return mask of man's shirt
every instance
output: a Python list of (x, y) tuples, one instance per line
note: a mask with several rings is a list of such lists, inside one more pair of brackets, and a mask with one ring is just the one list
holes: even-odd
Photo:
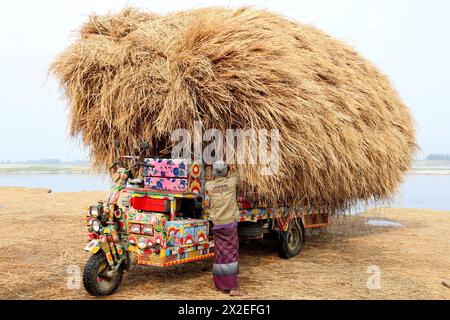
[(237, 188), (240, 182), (238, 174), (232, 173), (226, 177), (222, 177), (206, 182), (205, 189), (209, 197), (210, 219), (215, 225), (221, 225), (235, 222), (239, 220), (239, 210), (236, 196)]

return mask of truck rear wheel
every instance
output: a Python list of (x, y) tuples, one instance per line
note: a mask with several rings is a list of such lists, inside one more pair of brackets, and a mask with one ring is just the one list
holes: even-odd
[(300, 253), (303, 247), (304, 239), (304, 234), (303, 229), (300, 222), (293, 219), (290, 224), (287, 232), (279, 232), (280, 236), (279, 243), (279, 254), (281, 258), (287, 259), (297, 255)]
[(84, 269), (83, 276), (83, 283), (85, 288), (88, 293), (94, 296), (105, 296), (112, 295), (118, 288), (122, 280), (123, 276), (123, 269), (121, 265), (117, 271), (112, 271), (104, 254), (97, 254), (91, 256), (87, 262)]

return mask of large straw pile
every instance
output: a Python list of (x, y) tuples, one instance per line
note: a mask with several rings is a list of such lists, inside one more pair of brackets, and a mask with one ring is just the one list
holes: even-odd
[(72, 135), (81, 135), (84, 143), (91, 148), (93, 165), (102, 166), (112, 162), (117, 154), (111, 144), (116, 138), (122, 142), (121, 154), (133, 154), (143, 138), (162, 148), (170, 146), (169, 137), (175, 128), (187, 128), (193, 132), (194, 120), (201, 120), (204, 127), (224, 130), (228, 128), (280, 129), (282, 158), (278, 174), (270, 176), (261, 175), (256, 165), (243, 165), (238, 168), (246, 191), (256, 191), (262, 196), (298, 203), (303, 199), (336, 209), (341, 209), (359, 200), (379, 199), (391, 196), (409, 168), (416, 145), (411, 115), (386, 78), (377, 69), (348, 46), (330, 37), (313, 27), (299, 24), (269, 12), (245, 8), (236, 10), (207, 8), (161, 16), (128, 9), (116, 15), (94, 16), (82, 27), (80, 37), (58, 57), (52, 66), (52, 71), (60, 81), (70, 102), (70, 131)]

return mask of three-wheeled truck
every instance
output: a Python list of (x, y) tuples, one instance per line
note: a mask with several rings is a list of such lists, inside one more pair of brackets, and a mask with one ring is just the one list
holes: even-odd
[[(102, 296), (114, 294), (121, 282), (124, 270), (129, 270), (132, 260), (144, 265), (165, 267), (214, 257), (214, 246), (211, 223), (208, 219), (208, 199), (204, 189), (205, 182), (209, 179), (211, 168), (203, 163), (191, 163), (183, 159), (145, 158), (138, 156), (123, 156), (114, 164), (117, 168), (107, 199), (89, 207), (86, 218), (90, 242), (84, 249), (92, 254), (85, 266), (83, 274), (83, 283), (85, 288), (91, 295)], [(309, 207), (267, 207), (250, 200), (239, 197), (240, 218), (238, 229), (240, 239), (263, 239), (265, 232), (277, 235), (279, 243), (279, 253), (282, 258), (288, 258), (300, 254), (305, 238), (305, 229), (327, 227), (329, 216), (326, 211)], [(134, 179), (131, 174), (136, 171), (143, 172), (142, 178)], [(141, 148), (145, 151), (145, 143)]]

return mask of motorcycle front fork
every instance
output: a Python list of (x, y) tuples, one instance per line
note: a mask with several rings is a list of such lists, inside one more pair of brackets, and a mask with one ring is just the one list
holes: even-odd
[(123, 249), (122, 245), (121, 245), (118, 240), (117, 242), (113, 241), (108, 241), (107, 237), (104, 237), (100, 239), (101, 243), (101, 247), (112, 270), (117, 271), (125, 260), (127, 260), (127, 256)]

